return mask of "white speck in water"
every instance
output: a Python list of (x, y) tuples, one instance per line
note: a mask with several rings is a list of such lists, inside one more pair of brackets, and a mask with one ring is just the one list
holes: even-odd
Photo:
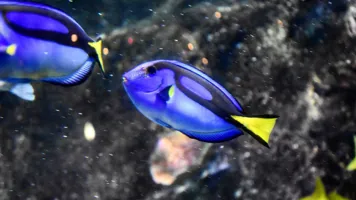
[(257, 194), (258, 192), (258, 190), (254, 188), (251, 190), (252, 195), (253, 194)]
[(220, 149), (223, 149), (225, 147), (222, 145), (221, 144)]
[(297, 144), (293, 144), (292, 147), (294, 149), (298, 149), (299, 145)]
[(250, 152), (246, 152), (243, 154), (244, 158), (246, 158), (250, 157), (251, 153), (250, 155)]
[(86, 122), (84, 126), (84, 135), (86, 139), (86, 140), (91, 141), (93, 141), (95, 139), (96, 133), (94, 127), (91, 122)]
[(67, 138), (68, 136), (67, 135), (63, 135), (63, 138)]
[(313, 174), (314, 173), (317, 171), (316, 167), (311, 167), (310, 170)]
[(234, 196), (236, 198), (240, 198), (242, 194), (242, 189), (237, 189), (239, 190), (235, 191)]

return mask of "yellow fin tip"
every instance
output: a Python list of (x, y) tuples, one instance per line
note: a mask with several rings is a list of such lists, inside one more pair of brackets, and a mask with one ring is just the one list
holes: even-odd
[(98, 57), (98, 61), (101, 69), (104, 74), (105, 72), (105, 70), (103, 62), (102, 53), (102, 40), (99, 40), (95, 42), (89, 42), (88, 44), (95, 49), (95, 51)]
[(6, 49), (6, 53), (11, 56), (15, 55), (17, 47), (17, 45), (16, 44), (13, 44), (9, 45)]

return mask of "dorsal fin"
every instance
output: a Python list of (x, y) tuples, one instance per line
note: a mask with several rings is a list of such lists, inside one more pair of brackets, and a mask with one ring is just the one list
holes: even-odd
[(93, 68), (94, 63), (95, 64), (92, 60), (89, 60), (85, 62), (85, 63), (81, 68), (72, 74), (65, 76), (59, 77), (55, 77), (45, 78), (41, 79), (41, 81), (48, 82), (52, 84), (60, 85), (65, 86), (71, 86), (78, 85), (82, 83), (87, 80), (87, 79), (91, 73)]

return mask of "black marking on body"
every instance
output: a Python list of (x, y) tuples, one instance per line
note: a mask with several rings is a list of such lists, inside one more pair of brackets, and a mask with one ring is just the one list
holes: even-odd
[[(0, 5), (0, 11), (2, 12), (2, 16), (8, 26), (16, 32), (22, 35), (43, 40), (52, 41), (62, 45), (74, 47), (83, 49), (85, 51), (89, 54), (93, 54), (93, 50), (88, 44), (88, 42), (93, 42), (93, 40), (87, 36), (87, 34), (82, 30), (74, 23), (63, 14), (59, 12), (55, 12), (50, 10), (45, 10), (40, 8), (27, 6), (17, 5)], [(63, 24), (67, 28), (69, 32), (67, 34), (46, 30), (38, 30), (28, 29), (19, 25), (10, 22), (6, 15), (11, 11), (19, 12), (32, 13), (40, 15), (54, 19)], [(74, 43), (71, 39), (71, 37), (74, 33), (78, 36), (78, 40)]]
[[(231, 119), (231, 115), (240, 115), (244, 114), (240, 112), (226, 95), (218, 88), (203, 77), (193, 72), (169, 62), (159, 62), (154, 64), (157, 70), (162, 69), (171, 69), (174, 73), (174, 77), (176, 84), (177, 88), (183, 92), (186, 95), (193, 100), (211, 111), (215, 114), (224, 119), (236, 125), (236, 120)], [(212, 96), (212, 100), (207, 100), (203, 98), (186, 88), (181, 84), (180, 79), (183, 76), (190, 78), (200, 84), (210, 92)]]

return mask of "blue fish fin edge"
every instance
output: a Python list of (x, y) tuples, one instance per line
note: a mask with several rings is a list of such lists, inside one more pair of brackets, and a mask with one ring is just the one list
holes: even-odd
[(27, 101), (34, 101), (35, 99), (34, 89), (30, 83), (17, 83), (19, 84), (14, 84), (14, 85), (9, 91), (13, 94)]
[(86, 81), (90, 75), (93, 69), (93, 65), (96, 63), (88, 59), (85, 63), (81, 68), (72, 74), (68, 75), (69, 76), (58, 77), (44, 78), (40, 80), (46, 82), (47, 82), (52, 84), (64, 86), (71, 86), (78, 85)]
[(231, 140), (241, 135), (243, 135), (243, 133), (241, 130), (237, 129), (231, 129), (223, 131), (207, 133), (201, 132), (203, 133), (197, 132), (192, 132), (190, 131), (178, 130), (190, 138), (198, 140), (202, 142), (215, 143), (219, 143)]
[(154, 119), (154, 122), (164, 127), (169, 128), (173, 128), (168, 124), (159, 119)]

